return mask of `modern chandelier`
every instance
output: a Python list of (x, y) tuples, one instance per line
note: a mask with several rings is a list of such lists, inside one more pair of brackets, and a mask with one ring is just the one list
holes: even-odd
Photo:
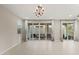
[(38, 5), (35, 10), (35, 12), (34, 12), (37, 17), (42, 16), (44, 13), (44, 8), (40, 5)]

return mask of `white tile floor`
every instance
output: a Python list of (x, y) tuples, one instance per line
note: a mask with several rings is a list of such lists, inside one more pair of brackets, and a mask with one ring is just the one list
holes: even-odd
[(28, 41), (13, 48), (5, 53), (3, 54), (6, 55), (68, 55), (71, 54), (69, 55), (75, 54), (73, 55), (78, 54), (79, 54), (79, 42), (77, 42), (70, 40), (66, 41), (68, 40), (61, 42), (55, 42), (47, 40), (35, 40), (33, 41)]

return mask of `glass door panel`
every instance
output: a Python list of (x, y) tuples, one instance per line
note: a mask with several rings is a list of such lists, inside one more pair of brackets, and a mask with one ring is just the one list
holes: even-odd
[(28, 30), (29, 28), (28, 33), (29, 34), (28, 37), (29, 35), (28, 39), (31, 40), (32, 40), (33, 34), (33, 25), (28, 25)]
[(40, 40), (45, 40), (46, 36), (46, 29), (45, 25), (40, 25)]
[(39, 30), (40, 32), (38, 23), (30, 23), (32, 24), (28, 24), (28, 30), (29, 34), (28, 37), (29, 35), (29, 40), (39, 40)]
[(63, 23), (63, 39), (68, 40), (73, 40), (74, 38), (74, 24), (72, 23)]
[(52, 38), (51, 35), (52, 29), (51, 24), (45, 23), (29, 23), (28, 26), (28, 31), (29, 35), (27, 36), (29, 36), (29, 40), (42, 40), (51, 39)]
[(52, 30), (52, 25), (49, 25), (48, 23), (47, 28), (47, 39), (50, 40), (52, 39), (52, 32), (51, 34)]
[(33, 32), (33, 39), (35, 40), (39, 40), (39, 25), (34, 25)]

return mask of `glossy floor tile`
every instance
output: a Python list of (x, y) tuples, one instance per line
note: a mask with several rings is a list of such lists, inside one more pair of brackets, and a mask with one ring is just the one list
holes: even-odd
[(3, 54), (6, 55), (70, 55), (75, 54), (73, 55), (78, 54), (79, 54), (79, 42), (74, 41), (70, 40), (68, 40), (61, 42), (55, 42), (48, 40), (31, 40), (33, 41), (28, 41), (18, 45), (18, 46), (15, 47)]

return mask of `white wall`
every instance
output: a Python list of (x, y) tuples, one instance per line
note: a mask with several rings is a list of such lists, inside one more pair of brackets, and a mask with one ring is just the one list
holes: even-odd
[(77, 39), (79, 42), (79, 19), (77, 22)]
[(54, 38), (56, 42), (59, 42), (60, 40), (60, 21), (56, 20), (58, 21), (54, 21), (54, 29), (53, 27), (54, 31)]
[(28, 38), (28, 33), (29, 35), (28, 30), (28, 21), (26, 19), (25, 23), (25, 27), (26, 35), (26, 41)]
[(75, 37), (75, 41), (79, 41), (79, 20), (75, 21), (75, 29), (74, 27), (75, 33), (74, 31), (75, 36), (73, 37)]
[(52, 41), (54, 39), (55, 41), (54, 34), (55, 33), (54, 30), (55, 32), (54, 27), (54, 21), (52, 19)]
[(0, 7), (0, 54), (1, 54), (11, 47), (19, 43), (21, 41), (18, 39), (17, 28), (17, 20), (19, 20), (19, 18), (18, 18), (12, 14), (7, 10), (1, 6)]

